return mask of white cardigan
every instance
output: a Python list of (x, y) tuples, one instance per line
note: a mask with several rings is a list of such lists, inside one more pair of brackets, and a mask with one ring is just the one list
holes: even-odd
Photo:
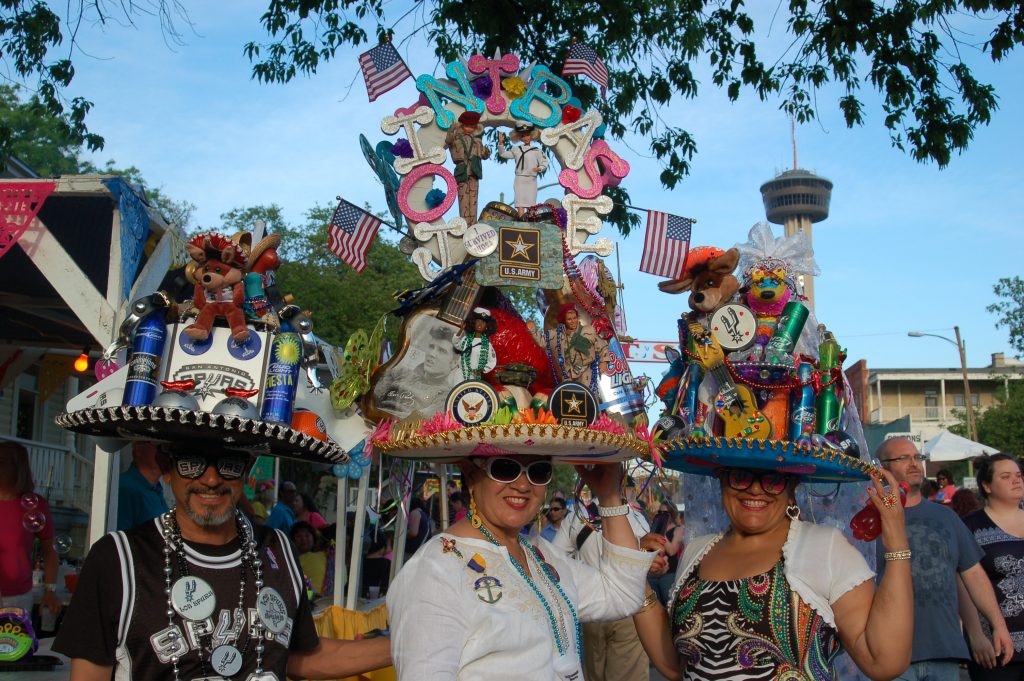
[[(791, 524), (787, 539), (783, 547), (783, 572), (791, 588), (831, 626), (836, 628), (832, 605), (848, 591), (875, 576), (863, 557), (837, 529), (829, 526), (795, 520)], [(675, 596), (682, 584), (716, 543), (724, 536), (723, 532), (716, 535), (705, 535), (692, 540), (687, 546), (679, 563), (669, 602), (674, 604)]]

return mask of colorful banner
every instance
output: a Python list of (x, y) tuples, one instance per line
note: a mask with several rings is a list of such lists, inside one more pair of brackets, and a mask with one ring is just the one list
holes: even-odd
[(24, 182), (0, 182), (0, 258), (2, 258), (18, 240), (36, 217), (43, 204), (56, 187), (56, 182), (22, 181)]
[(666, 354), (666, 350), (671, 349), (678, 349), (678, 342), (674, 341), (641, 341), (637, 340), (629, 343), (622, 343), (622, 347), (625, 352), (627, 361), (632, 362), (661, 363), (669, 363)]

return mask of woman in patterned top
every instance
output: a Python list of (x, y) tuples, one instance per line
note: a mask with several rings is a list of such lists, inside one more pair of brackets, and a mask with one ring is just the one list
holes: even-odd
[(844, 648), (861, 670), (872, 679), (892, 679), (909, 666), (912, 634), (913, 598), (907, 535), (893, 477), (885, 471), (890, 493), (876, 477), (868, 493), (881, 518), (883, 544), (893, 559), (876, 591), (872, 573), (861, 554), (835, 528), (801, 521), (795, 500), (796, 476), (770, 470), (727, 468), (719, 469), (723, 508), (731, 523), (728, 530), (718, 535), (695, 538), (685, 549), (667, 611), (657, 603), (647, 605), (633, 619), (652, 662), (668, 679), (813, 680), (836, 678), (832, 660)]
[(1019, 462), (1010, 455), (1000, 453), (980, 459), (976, 464), (978, 489), (985, 500), (985, 507), (964, 517), (964, 521), (985, 553), (981, 563), (992, 584), (1014, 644), (1013, 658), (1003, 667), (998, 666), (991, 639), (991, 631), (987, 621), (982, 622), (969, 599), (961, 600), (961, 612), (974, 660), (969, 666), (970, 677), (973, 681), (999, 679), (1024, 679), (1024, 512), (1019, 508), (1024, 496), (1024, 482)]

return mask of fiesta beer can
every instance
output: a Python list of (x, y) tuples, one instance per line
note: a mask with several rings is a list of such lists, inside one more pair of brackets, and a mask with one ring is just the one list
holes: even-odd
[(264, 396), (261, 414), (262, 420), (269, 422), (281, 422), (290, 425), (296, 393), (298, 377), (302, 353), (301, 338), (294, 332), (283, 332), (276, 335), (271, 347), (270, 358), (264, 388)]
[(128, 370), (122, 404), (130, 406), (146, 406), (151, 405), (156, 396), (161, 359), (167, 335), (163, 309), (145, 316), (135, 328), (132, 343), (132, 350), (128, 363)]

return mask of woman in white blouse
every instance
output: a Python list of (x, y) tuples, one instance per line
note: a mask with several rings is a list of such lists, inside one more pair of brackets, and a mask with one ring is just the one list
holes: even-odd
[(552, 459), (538, 456), (496, 456), (463, 460), (460, 466), (471, 497), (470, 514), (422, 547), (398, 575), (386, 598), (392, 627), (392, 655), (399, 679), (447, 679), (493, 681), (528, 679), (582, 681), (579, 622), (619, 619), (637, 611), (644, 601), (646, 576), (655, 554), (640, 551), (626, 516), (629, 507), (621, 504), (621, 464), (600, 464), (578, 471), (598, 500), (605, 545), (600, 570), (566, 557), (541, 538), (531, 545), (520, 531), (537, 516), (553, 471)]

